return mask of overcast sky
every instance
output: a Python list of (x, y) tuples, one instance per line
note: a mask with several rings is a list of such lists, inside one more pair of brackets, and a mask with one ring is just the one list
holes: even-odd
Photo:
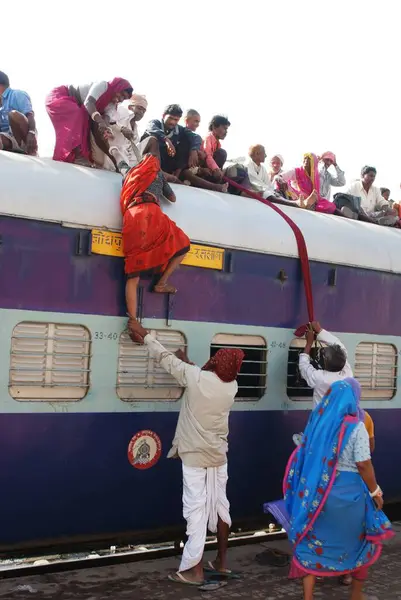
[(334, 151), (348, 181), (357, 178), (363, 164), (372, 164), (378, 168), (377, 183), (391, 188), (393, 199), (400, 199), (400, 104), (399, 95), (400, 53), (399, 28), (401, 7), (400, 2), (360, 0), (310, 1), (294, 0), (248, 0), (236, 6), (235, 0), (203, 0), (198, 4), (186, 1), (111, 2), (19, 0), (17, 20), (4, 21), (2, 29), (2, 54), (0, 69), (9, 75), (12, 87), (23, 89), (31, 95), (37, 119), (40, 154), (52, 155), (54, 132), (44, 106), (45, 94), (58, 85), (91, 82), (121, 76), (130, 80), (136, 92), (147, 94), (149, 106), (145, 119), (159, 117), (165, 104), (176, 102), (187, 108), (196, 108), (202, 115), (201, 133), (205, 133), (211, 115), (221, 112), (228, 116), (232, 124), (224, 144), (230, 157), (244, 156), (250, 144), (263, 142), (269, 154), (282, 153), (287, 168), (301, 165), (303, 152)]

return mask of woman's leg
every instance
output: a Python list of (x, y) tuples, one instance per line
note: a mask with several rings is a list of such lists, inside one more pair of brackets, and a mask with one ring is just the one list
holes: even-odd
[(364, 582), (356, 579), (352, 579), (351, 596), (351, 600), (363, 600), (364, 596), (363, 595), (363, 588)]
[(136, 319), (137, 315), (137, 290), (139, 281), (139, 277), (133, 277), (127, 279), (126, 286), (126, 304), (128, 313), (131, 318)]
[(173, 294), (177, 292), (176, 288), (172, 286), (167, 284), (168, 279), (173, 272), (177, 269), (185, 257), (187, 255), (185, 254), (174, 257), (171, 261), (170, 261), (166, 269), (162, 275), (158, 282), (155, 286), (153, 291), (157, 293), (173, 293)]
[(313, 593), (316, 579), (315, 576), (311, 575), (307, 575), (307, 576), (303, 578), (303, 582), (304, 600), (313, 600)]

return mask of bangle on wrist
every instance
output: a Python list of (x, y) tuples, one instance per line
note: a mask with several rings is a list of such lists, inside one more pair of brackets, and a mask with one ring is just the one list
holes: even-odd
[(373, 498), (377, 497), (378, 496), (382, 497), (383, 495), (382, 491), (379, 485), (378, 485), (376, 489), (372, 492), (370, 492), (370, 497)]
[(28, 134), (32, 134), (36, 136), (36, 131), (34, 130), (30, 130), (29, 129)]
[(98, 116), (101, 118), (101, 115), (99, 111), (96, 111), (92, 113), (91, 118), (94, 122), (95, 121), (95, 117)]

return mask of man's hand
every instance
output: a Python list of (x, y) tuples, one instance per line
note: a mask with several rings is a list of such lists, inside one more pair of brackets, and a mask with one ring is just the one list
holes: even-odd
[(144, 338), (148, 335), (148, 331), (142, 327), (142, 325), (134, 318), (130, 317), (129, 321), (128, 322), (128, 327), (130, 334), (132, 334), (133, 339), (139, 343), (143, 343), (144, 342)]
[(189, 154), (188, 167), (190, 168), (197, 167), (199, 163), (198, 153), (196, 150), (192, 150)]
[(122, 127), (121, 128), (121, 132), (124, 136), (125, 138), (129, 140), (133, 140), (134, 136), (134, 135), (133, 131), (129, 128), (124, 126)]
[(316, 334), (319, 334), (322, 330), (322, 328), (319, 322), (318, 321), (314, 321), (310, 323), (313, 330)]
[(168, 183), (181, 184), (183, 183), (179, 180), (179, 178), (172, 174), (164, 173), (165, 178)]
[(167, 152), (170, 157), (174, 157), (176, 153), (176, 149), (175, 149), (174, 145), (169, 138), (165, 138), (166, 148), (167, 146)]
[(35, 133), (30, 131), (27, 135), (26, 140), (26, 148), (28, 155), (36, 155), (38, 147)]
[(221, 170), (219, 169), (214, 169), (212, 173), (213, 174), (213, 178), (217, 181), (221, 181), (223, 175)]
[(99, 133), (103, 136), (104, 140), (112, 139), (113, 135), (112, 131), (107, 125), (104, 121), (97, 121)]
[(309, 328), (306, 333), (305, 338), (306, 336), (306, 347), (312, 347), (313, 344), (315, 339), (315, 331), (311, 328)]

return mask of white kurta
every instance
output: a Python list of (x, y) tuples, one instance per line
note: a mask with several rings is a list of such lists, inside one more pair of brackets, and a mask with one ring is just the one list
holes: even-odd
[(269, 176), (268, 172), (263, 164), (257, 165), (251, 158), (247, 165), (249, 179), (252, 186), (255, 191), (263, 195), (263, 199), (273, 195), (274, 195), (274, 188)]
[(379, 188), (373, 185), (372, 185), (367, 193), (363, 186), (362, 181), (359, 180), (355, 182), (348, 188), (347, 193), (361, 198), (361, 206), (368, 214), (375, 211), (389, 206), (387, 201), (382, 196)]
[[(353, 377), (353, 372), (351, 366), (347, 360), (343, 370), (337, 373), (324, 370), (315, 369), (310, 362), (310, 355), (301, 352), (299, 359), (299, 368), (301, 376), (305, 380), (309, 387), (313, 388), (313, 406), (315, 407), (322, 399), (330, 387), (334, 382), (342, 380), (346, 378)], [(317, 340), (328, 345), (337, 345), (341, 347), (347, 356), (347, 352), (345, 347), (339, 339), (327, 331), (323, 330), (317, 335)]]

